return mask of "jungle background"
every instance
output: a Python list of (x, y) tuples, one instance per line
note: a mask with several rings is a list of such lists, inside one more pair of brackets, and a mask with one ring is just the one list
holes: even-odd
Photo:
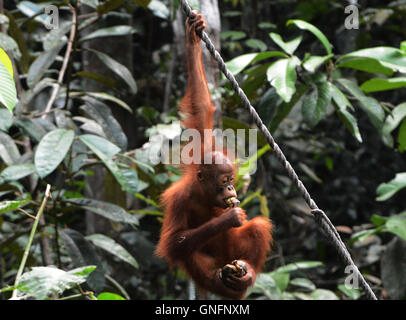
[[(0, 210), (0, 299), (188, 299), (188, 280), (178, 268), (170, 270), (165, 262), (154, 255), (163, 216), (159, 195), (181, 175), (178, 166), (151, 163), (148, 154), (179, 135), (177, 106), (186, 88), (184, 41), (184, 16), (176, 0), (130, 0), (32, 1), (0, 0), (0, 7)], [(204, 14), (208, 22), (208, 34), (318, 205), (334, 223), (359, 268), (379, 299), (406, 299), (406, 89), (406, 5), (406, 1), (248, 0), (193, 0), (190, 5)], [(308, 207), (258, 132), (258, 153), (240, 165), (237, 180), (239, 198), (249, 217), (264, 215), (270, 217), (275, 225), (273, 250), (247, 299), (366, 299), (361, 290), (345, 286), (345, 280), (350, 274), (331, 245), (317, 227)], [(247, 129), (255, 126), (240, 101), (209, 56), (205, 56), (205, 68), (216, 108), (215, 123), (218, 128)], [(58, 29), (48, 29), (49, 17), (43, 11), (52, 4), (59, 12)], [(359, 14), (359, 29), (355, 27), (354, 6)], [(247, 174), (254, 160), (258, 170), (252, 175)]]

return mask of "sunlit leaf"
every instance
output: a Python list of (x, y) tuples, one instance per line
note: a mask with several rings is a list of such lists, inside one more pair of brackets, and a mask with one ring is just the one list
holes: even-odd
[(376, 191), (377, 192), (377, 196), (376, 200), (379, 201), (384, 201), (390, 198), (398, 192), (405, 188), (406, 188), (406, 172), (401, 172), (403, 173), (397, 173), (394, 179), (393, 179), (387, 183), (383, 183), (379, 185)]
[(52, 294), (61, 294), (66, 290), (73, 288), (82, 283), (85, 282), (89, 274), (95, 270), (96, 266), (85, 266), (67, 272), (55, 267), (33, 267), (31, 271), (25, 273), (21, 276), (20, 283), (21, 290), (25, 293), (25, 295), (42, 301)]

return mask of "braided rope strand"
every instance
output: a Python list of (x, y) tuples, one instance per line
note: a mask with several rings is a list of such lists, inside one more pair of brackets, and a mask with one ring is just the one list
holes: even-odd
[[(368, 299), (373, 300), (377, 300), (376, 296), (358, 269), (351, 257), (334, 226), (322, 210), (320, 210), (302, 182), (276, 142), (245, 94), (241, 88), (233, 75), (227, 68), (224, 61), (204, 30), (199, 36), (200, 36), (206, 47), (212, 56), (218, 63), (219, 68), (230, 82), (233, 89), (241, 99), (244, 106), (250, 114), (253, 120), (273, 150), (278, 160), (285, 169), (289, 177), (297, 187), (314, 216), (316, 222), (336, 249), (344, 262), (351, 266), (356, 273), (361, 285), (365, 292)], [(182, 8), (188, 18), (190, 18), (195, 15), (186, 0), (179, 0)]]

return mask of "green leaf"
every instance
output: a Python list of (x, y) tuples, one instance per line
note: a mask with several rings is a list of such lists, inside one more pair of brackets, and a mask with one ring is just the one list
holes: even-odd
[(87, 266), (72, 270), (68, 272), (54, 267), (33, 267), (31, 271), (23, 274), (20, 280), (20, 287), (23, 292), (25, 292), (28, 297), (34, 297), (35, 299), (42, 300), (46, 299), (50, 294), (61, 294), (66, 290), (76, 287), (76, 286), (85, 282), (88, 275), (95, 270), (96, 266)]
[(266, 145), (260, 149), (245, 162), (238, 167), (237, 175), (238, 177), (242, 177), (249, 173), (254, 172), (253, 171), (257, 164), (257, 160), (264, 154), (268, 151), (272, 149), (271, 148), (268, 144)]
[(295, 69), (300, 63), (297, 58), (290, 58), (288, 59), (281, 59), (275, 62), (268, 68), (267, 73), (267, 78), (271, 85), (275, 88), (277, 92), (284, 101), (288, 103), (291, 99), (296, 90), (295, 84), (296, 82), (296, 71)]
[(6, 52), (0, 47), (0, 63), (2, 63), (6, 68), (12, 77), (14, 77), (14, 73), (12, 63)]
[[(10, 66), (8, 64), (7, 59), (3, 56), (0, 62), (0, 84), (1, 82), (0, 91), (0, 104), (7, 108), (11, 112), (12, 112), (17, 101), (17, 96), (15, 84), (13, 76), (12, 77), (13, 72), (9, 70)], [(6, 65), (1, 62), (5, 61)]]
[(80, 41), (86, 41), (97, 38), (104, 37), (119, 36), (130, 35), (136, 32), (133, 28), (132, 26), (124, 25), (118, 25), (116, 26), (99, 29), (87, 35), (80, 39)]
[(303, 60), (303, 65), (302, 63), (304, 69), (311, 73), (314, 73), (317, 69), (318, 68), (327, 61), (331, 59), (334, 55), (332, 54), (324, 56), (311, 56), (304, 61)]
[(79, 139), (86, 145), (103, 161), (108, 160), (115, 155), (120, 151), (120, 148), (114, 144), (105, 139), (101, 137), (89, 134), (87, 134), (79, 136)]
[(325, 48), (328, 54), (332, 54), (332, 52), (331, 45), (326, 37), (318, 28), (311, 24), (305, 21), (296, 19), (292, 19), (294, 20), (288, 20), (286, 24), (288, 26), (292, 24), (293, 24), (297, 27), (302, 30), (306, 30), (312, 33), (318, 38)]
[(406, 240), (406, 212), (402, 214), (394, 215), (390, 217), (389, 218), (386, 222), (385, 227), (386, 225), (387, 230), (397, 235), (405, 240)]
[(272, 120), (275, 114), (277, 107), (281, 104), (282, 100), (278, 94), (277, 93), (274, 87), (270, 87), (262, 96), (259, 102), (257, 107), (258, 113), (262, 120), (264, 124), (268, 127)]
[(136, 270), (139, 266), (137, 262), (129, 252), (119, 244), (112, 239), (102, 234), (93, 234), (86, 237), (86, 239), (90, 240), (93, 244), (102, 249), (133, 266)]
[(376, 192), (377, 192), (377, 196), (376, 200), (379, 201), (384, 201), (390, 198), (395, 194), (401, 190), (406, 187), (406, 172), (402, 172), (404, 173), (397, 173), (394, 179), (393, 179), (387, 183), (383, 183), (379, 185)]
[(376, 92), (397, 89), (406, 86), (406, 77), (399, 77), (395, 78), (386, 79), (382, 78), (374, 78), (367, 81), (363, 83), (360, 87), (363, 91), (368, 93), (371, 92)]
[(329, 290), (323, 289), (315, 289), (317, 290), (313, 291), (311, 295), (313, 299), (318, 300), (339, 300), (335, 293)]
[(55, 129), (44, 136), (40, 142), (37, 148), (35, 155), (34, 161), (38, 174), (41, 178), (45, 177), (56, 169), (58, 165), (62, 162), (68, 151), (73, 141), (74, 137), (74, 130), (59, 129)]
[(356, 118), (349, 112), (345, 110), (337, 110), (337, 113), (340, 119), (353, 136), (361, 143), (363, 142), (359, 129)]
[(34, 20), (44, 24), (47, 22), (47, 16), (46, 14), (42, 14), (38, 15), (39, 13), (44, 12), (44, 8), (30, 1), (21, 1), (16, 4), (16, 5), (20, 12), (30, 18), (34, 16), (35, 16)]
[(286, 289), (289, 283), (290, 275), (288, 272), (272, 272), (270, 274), (274, 280), (276, 285), (281, 292), (284, 292)]
[(300, 261), (302, 262), (293, 263), (280, 267), (276, 270), (273, 272), (291, 272), (299, 270), (314, 268), (323, 266), (323, 263), (322, 263), (318, 261)]
[(131, 93), (134, 94), (137, 92), (137, 86), (135, 81), (131, 73), (128, 68), (115, 60), (106, 54), (103, 53), (92, 49), (87, 49), (90, 51), (96, 54), (99, 59), (112, 71), (118, 76), (124, 80), (127, 84), (131, 90)]
[(297, 89), (290, 102), (288, 103), (282, 103), (282, 104), (278, 106), (276, 113), (271, 122), (269, 126), (271, 134), (275, 133), (276, 129), (278, 128), (280, 124), (289, 114), (296, 105), (300, 102), (303, 95), (306, 91), (308, 86), (304, 85), (299, 85)]
[(296, 279), (292, 279), (289, 284), (292, 285), (305, 289), (309, 291), (312, 291), (316, 289), (316, 287), (313, 282), (306, 278), (294, 278)]
[(303, 100), (302, 107), (302, 112), (304, 120), (310, 128), (314, 127), (319, 121), (323, 119), (326, 114), (331, 101), (331, 94), (330, 87), (328, 82), (321, 82), (317, 83), (312, 92), (306, 96)]
[(120, 151), (120, 148), (103, 138), (93, 135), (88, 134), (79, 136), (79, 139), (91, 149), (103, 162), (113, 175), (124, 191), (131, 193), (138, 191), (138, 180), (139, 179), (135, 180), (135, 175), (131, 172), (126, 171), (128, 170), (120, 170), (115, 162), (111, 158)]
[(28, 202), (25, 200), (19, 200), (21, 201), (4, 201), (0, 202), (0, 214), (10, 211), (13, 211), (17, 209)]
[(35, 84), (39, 82), (44, 74), (54, 62), (59, 52), (66, 43), (63, 41), (56, 45), (50, 50), (44, 52), (39, 56), (35, 60), (30, 66), (27, 76), (27, 83), (30, 88), (33, 88)]
[(399, 130), (398, 137), (398, 142), (399, 144), (398, 149), (401, 153), (405, 151), (406, 151), (406, 118), (402, 123)]
[(10, 165), (16, 162), (17, 162), (21, 155), (13, 139), (7, 134), (0, 131), (0, 156), (7, 165)]
[(220, 36), (221, 40), (225, 40), (228, 38), (230, 38), (231, 41), (237, 41), (242, 39), (246, 37), (246, 33), (241, 31), (233, 31), (232, 30), (228, 31), (222, 32)]
[(246, 68), (246, 67), (252, 63), (261, 61), (262, 60), (273, 57), (287, 57), (285, 56), (287, 55), (282, 52), (278, 51), (267, 51), (269, 52), (255, 53), (251, 53), (242, 55), (234, 58), (226, 63), (227, 68), (228, 68), (233, 75), (236, 75)]
[(86, 97), (84, 98), (86, 105), (80, 107), (80, 110), (84, 112), (87, 117), (94, 120), (100, 125), (108, 140), (120, 147), (121, 150), (126, 150), (127, 146), (127, 138), (118, 122), (114, 117), (109, 107), (103, 103), (97, 100), (90, 97)]
[(388, 146), (392, 148), (394, 144), (393, 139), (391, 135), (391, 132), (397, 128), (402, 121), (406, 116), (406, 103), (402, 103), (395, 107), (390, 114), (386, 117), (382, 130), (383, 135), (382, 136), (383, 142)]
[(138, 217), (129, 214), (122, 208), (118, 206), (111, 203), (96, 200), (85, 198), (78, 198), (74, 199), (68, 199), (68, 202), (102, 216), (113, 221), (121, 223), (125, 223), (129, 224), (138, 225)]
[(70, 229), (65, 228), (59, 233), (62, 240), (65, 248), (74, 266), (79, 267), (89, 265), (93, 265), (97, 266), (95, 270), (87, 279), (87, 283), (92, 290), (99, 292), (104, 289), (105, 283), (105, 273), (102, 262), (95, 248), (89, 241), (85, 239), (83, 235), (77, 231)]
[(13, 115), (9, 110), (5, 109), (0, 109), (0, 130), (7, 132), (9, 128), (10, 128), (13, 122)]
[(392, 76), (394, 72), (393, 71), (392, 69), (387, 67), (382, 63), (378, 60), (371, 58), (351, 58), (353, 59), (346, 60), (337, 64), (338, 69), (339, 68), (350, 68), (371, 73), (387, 75), (388, 76)]
[(6, 181), (18, 180), (23, 178), (35, 172), (35, 168), (34, 164), (17, 164), (15, 165), (11, 165), (6, 168), (1, 172), (0, 177), (0, 182), (2, 178)]
[[(398, 71), (404, 73), (406, 72), (406, 57), (401, 50), (391, 47), (376, 47), (364, 49), (349, 53), (339, 58), (337, 62), (339, 62), (348, 59), (356, 58), (378, 60), (380, 65), (386, 68), (390, 69), (394, 72)], [(368, 71), (367, 69), (363, 71)]]
[(245, 44), (249, 47), (253, 49), (258, 49), (262, 52), (264, 52), (267, 48), (266, 44), (262, 41), (258, 39), (249, 39), (245, 41)]
[(64, 23), (57, 28), (51, 30), (47, 32), (42, 40), (44, 50), (47, 51), (51, 50), (56, 46), (60, 44), (61, 42), (66, 43), (68, 39), (67, 39), (65, 35), (71, 30), (72, 22), (70, 21)]
[(282, 38), (279, 34), (272, 32), (269, 35), (274, 42), (282, 49), (287, 53), (290, 55), (292, 55), (300, 44), (302, 40), (302, 36), (300, 36), (290, 41), (286, 42), (284, 42)]
[(339, 110), (346, 110), (348, 106), (351, 110), (354, 110), (354, 108), (350, 102), (341, 90), (334, 85), (334, 84), (330, 82), (329, 84), (330, 86), (330, 93), (333, 100), (337, 106)]
[(133, 113), (133, 112), (130, 106), (123, 101), (113, 96), (103, 92), (92, 92), (86, 91), (88, 92), (72, 92), (70, 93), (70, 97), (79, 97), (81, 100), (83, 96), (84, 97), (88, 96), (93, 97), (97, 99), (111, 101), (119, 105), (131, 113)]
[(20, 60), (21, 56), (21, 53), (19, 49), (18, 45), (15, 40), (11, 37), (3, 33), (0, 33), (0, 48), (4, 49), (6, 51), (11, 53), (15, 59)]
[(346, 79), (337, 79), (337, 82), (348, 92), (356, 98), (360, 102), (360, 106), (362, 110), (366, 113), (372, 124), (379, 130), (382, 130), (383, 122), (385, 115), (382, 107), (377, 100), (371, 97), (367, 97), (360, 89), (356, 83), (350, 80)]
[(104, 292), (97, 296), (97, 300), (126, 300), (126, 299), (119, 295), (114, 293)]
[(345, 295), (353, 300), (358, 300), (361, 295), (361, 294), (360, 290), (351, 287), (350, 289), (347, 285), (341, 284), (339, 286), (338, 284), (338, 289), (345, 294)]
[(167, 6), (162, 2), (158, 0), (153, 0), (149, 3), (148, 7), (153, 13), (156, 16), (165, 20), (166, 20), (169, 18), (170, 14), (170, 12)]

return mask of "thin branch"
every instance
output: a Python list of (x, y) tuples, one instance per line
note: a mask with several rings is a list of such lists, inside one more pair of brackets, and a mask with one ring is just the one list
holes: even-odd
[[(27, 245), (24, 252), (16, 277), (14, 284), (14, 288), (15, 286), (17, 288), (27, 260), (32, 242), (36, 232), (36, 230), (42, 214), (45, 208), (48, 199), (51, 195), (50, 191), (51, 187), (48, 183), (46, 189), (45, 194), (42, 202), (35, 219), (28, 241)], [(17, 289), (14, 289), (12, 294), (11, 299), (16, 299), (17, 297)]]
[[(44, 111), (46, 113), (50, 111), (54, 102), (55, 102), (58, 93), (62, 84), (63, 80), (68, 64), (69, 60), (72, 50), (72, 48), (75, 36), (77, 20), (77, 14), (75, 9), (71, 5), (72, 16), (73, 14), (72, 21), (72, 25), (68, 42), (67, 47), (63, 61), (63, 63), (60, 71), (59, 74), (57, 83), (54, 85), (52, 94)], [(43, 118), (47, 117), (45, 113), (42, 117)]]

